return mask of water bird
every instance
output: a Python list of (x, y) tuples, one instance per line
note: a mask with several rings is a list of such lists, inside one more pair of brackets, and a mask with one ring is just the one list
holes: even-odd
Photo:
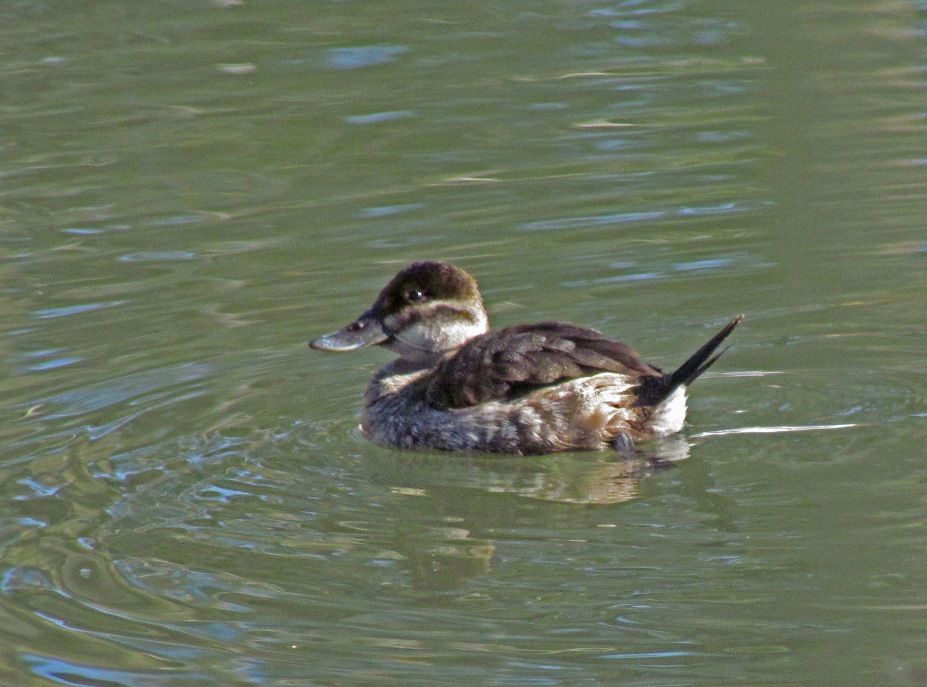
[(671, 373), (643, 361), (629, 346), (588, 327), (554, 321), (516, 325), (493, 331), (476, 280), (463, 270), (443, 261), (414, 262), (400, 271), (382, 289), (372, 306), (346, 327), (310, 341), (310, 347), (318, 351), (347, 352), (370, 346), (384, 347), (399, 356), (376, 373), (365, 391), (361, 430), (372, 442), (393, 447), (531, 455), (562, 451), (616, 449), (633, 450), (634, 442), (668, 436), (681, 430), (685, 422), (688, 386), (720, 358), (719, 348), (744, 316), (735, 317)]

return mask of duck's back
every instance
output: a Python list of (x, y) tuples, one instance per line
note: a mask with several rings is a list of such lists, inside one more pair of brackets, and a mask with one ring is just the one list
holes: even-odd
[[(643, 362), (627, 345), (608, 339), (594, 329), (559, 323), (542, 323), (507, 328), (476, 337), (458, 350), (456, 354), (432, 370), (410, 368), (398, 362), (381, 369), (368, 390), (363, 426), (366, 435), (376, 442), (393, 446), (531, 454), (605, 448), (621, 433), (639, 437), (649, 433), (646, 426), (651, 410), (635, 406), (635, 390), (641, 377), (663, 375), (658, 369)], [(684, 417), (685, 392), (679, 394)]]
[(437, 409), (465, 408), (491, 401), (508, 401), (525, 396), (538, 389), (601, 372), (610, 372), (635, 377), (643, 375), (663, 375), (660, 370), (642, 361), (628, 345), (609, 339), (595, 329), (557, 322), (543, 322), (535, 324), (519, 325), (487, 333), (472, 339), (436, 370), (428, 388), (427, 399), (430, 406)]

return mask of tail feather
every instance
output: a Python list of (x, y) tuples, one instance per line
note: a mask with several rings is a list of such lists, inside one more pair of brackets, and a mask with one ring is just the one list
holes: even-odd
[(659, 404), (680, 387), (689, 385), (715, 363), (728, 348), (715, 353), (718, 348), (740, 322), (744, 319), (744, 315), (738, 315), (702, 346), (672, 373), (660, 376), (644, 377), (639, 384), (637, 406), (654, 406)]

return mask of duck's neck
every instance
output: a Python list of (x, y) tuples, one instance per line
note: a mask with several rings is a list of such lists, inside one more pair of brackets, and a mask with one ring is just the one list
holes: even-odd
[(436, 364), (404, 358), (398, 358), (382, 368), (373, 376), (365, 394), (365, 400), (368, 405), (375, 403), (383, 398), (394, 394), (407, 388), (433, 371)]

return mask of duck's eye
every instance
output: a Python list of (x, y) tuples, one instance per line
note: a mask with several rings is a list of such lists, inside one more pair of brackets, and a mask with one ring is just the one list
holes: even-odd
[(422, 291), (418, 289), (413, 289), (408, 291), (406, 295), (407, 300), (411, 302), (418, 302), (422, 301), (426, 299), (426, 294)]

